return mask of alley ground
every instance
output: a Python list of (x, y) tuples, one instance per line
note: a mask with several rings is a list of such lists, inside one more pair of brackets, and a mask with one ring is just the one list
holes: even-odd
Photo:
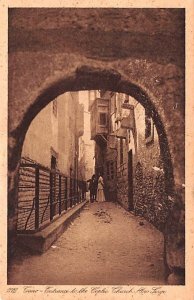
[(25, 253), (18, 255), (13, 262), (9, 275), (9, 284), (36, 285), (105, 285), (136, 285), (140, 284), (145, 285), (164, 285), (163, 246), (163, 235), (142, 218), (136, 217), (116, 204), (108, 202), (99, 203), (89, 204), (82, 210), (80, 214), (47, 252), (41, 255), (35, 255), (31, 256)]

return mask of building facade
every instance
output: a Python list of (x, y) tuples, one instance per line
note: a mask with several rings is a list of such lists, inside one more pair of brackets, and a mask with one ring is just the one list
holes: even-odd
[(94, 154), (94, 142), (91, 138), (91, 134), (90, 125), (91, 125), (90, 121), (89, 100), (92, 95), (89, 91), (79, 91), (79, 100), (82, 105), (83, 105), (84, 109), (84, 133), (82, 137), (81, 136), (80, 153), (84, 153), (81, 155), (82, 159), (81, 159), (85, 174), (85, 180), (89, 180), (92, 176), (94, 173), (94, 167), (95, 163)]
[(54, 166), (66, 176), (71, 176), (77, 177), (78, 169), (78, 163), (80, 158), (79, 151), (79, 147), (80, 139), (84, 132), (84, 112), (83, 105), (79, 103), (79, 92), (74, 92), (72, 93), (66, 93), (59, 96), (46, 106), (37, 116), (33, 121), (27, 132), (24, 143), (22, 153), (22, 157), (36, 162), (50, 168)]
[(95, 154), (96, 162), (95, 169), (97, 174), (103, 173), (105, 184), (106, 201), (117, 201), (126, 209), (134, 212), (135, 214), (143, 216), (161, 230), (163, 230), (167, 217), (168, 205), (169, 205), (165, 189), (163, 164), (160, 153), (160, 149), (158, 135), (150, 113), (133, 98), (127, 95), (105, 91), (101, 91), (99, 97), (92, 101), (90, 106), (91, 114), (91, 137), (95, 142)]
[(66, 93), (61, 95), (48, 104), (37, 116), (33, 121), (27, 132), (22, 151), (19, 175), (18, 204), (18, 218), (17, 229), (19, 233), (23, 232), (39, 230), (56, 217), (85, 198), (85, 168), (83, 162), (83, 158), (85, 154), (81, 139), (84, 133), (84, 105), (79, 103), (79, 92), (72, 93)]

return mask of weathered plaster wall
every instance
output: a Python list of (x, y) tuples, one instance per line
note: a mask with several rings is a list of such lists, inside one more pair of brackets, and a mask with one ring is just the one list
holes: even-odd
[(85, 179), (88, 180), (91, 178), (94, 173), (94, 167), (95, 163), (94, 154), (94, 146), (95, 142), (92, 140), (91, 139), (90, 117), (90, 114), (88, 110), (89, 106), (89, 92), (87, 91), (81, 91), (83, 92), (79, 92), (79, 102), (83, 104), (84, 106), (84, 133), (82, 137), (83, 143), (84, 141), (85, 156), (83, 161), (85, 165)]
[(167, 191), (173, 199), (173, 206), (168, 223), (166, 225), (165, 242), (167, 263), (171, 270), (179, 278), (184, 267), (184, 221), (183, 217), (184, 207), (183, 193), (184, 173), (184, 17), (184, 10), (172, 9), (150, 9), (116, 10), (112, 9), (94, 10), (76, 9), (72, 10), (60, 9), (46, 9), (10, 9), (9, 28), (9, 208), (9, 238), (10, 242), (14, 240), (15, 233), (17, 197), (17, 173), (22, 144), (27, 129), (31, 121), (42, 108), (58, 95), (66, 91), (90, 89), (105, 89), (130, 94), (144, 105), (149, 107), (158, 130), (162, 159), (163, 157)]
[[(58, 122), (55, 122), (55, 124), (51, 123), (52, 111), (52, 103), (48, 103), (50, 104), (44, 108), (37, 116), (32, 122), (27, 132), (23, 146), (22, 153), (22, 157), (26, 157), (43, 165), (50, 168), (51, 158), (51, 145), (58, 153), (58, 148), (56, 143), (56, 139), (57, 135), (55, 133), (55, 139), (54, 136), (53, 131), (58, 129)], [(53, 126), (57, 126), (54, 130)], [(41, 135), (40, 132), (40, 127), (41, 129)]]
[(77, 131), (76, 122), (79, 117), (77, 113), (78, 101), (77, 93), (66, 93), (61, 95), (54, 100), (57, 102), (57, 113), (58, 114), (54, 115), (53, 110), (53, 102), (49, 103), (32, 121), (28, 130), (25, 136), (22, 152), (22, 157), (26, 157), (46, 167), (51, 168), (51, 147), (56, 152), (57, 156), (57, 168), (65, 175), (69, 177), (70, 175), (70, 166), (75, 173), (74, 166), (75, 151), (79, 152), (76, 148)]
[(78, 97), (77, 93), (66, 93), (57, 97), (58, 101), (58, 121), (59, 133), (58, 137), (59, 155), (59, 162), (58, 166), (60, 171), (64, 173), (66, 176), (70, 177), (70, 167), (72, 170), (72, 174), (74, 177), (76, 172), (75, 167), (75, 153), (78, 152), (77, 138), (77, 126), (76, 126), (78, 115), (77, 111), (79, 100), (78, 102)]

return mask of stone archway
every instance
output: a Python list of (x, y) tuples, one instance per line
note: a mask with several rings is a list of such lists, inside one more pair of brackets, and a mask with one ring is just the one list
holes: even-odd
[[(17, 66), (21, 53), (16, 53), (10, 60), (10, 72), (9, 117), (9, 239), (12, 246), (14, 240), (17, 208), (17, 173), (22, 147), (26, 132), (32, 120), (41, 110), (44, 107), (57, 96), (67, 91), (74, 91), (94, 89), (105, 89), (128, 94), (134, 97), (145, 107), (150, 111), (158, 132), (160, 147), (165, 169), (166, 188), (169, 195), (175, 203), (172, 213), (166, 228), (165, 241), (165, 259), (171, 272), (178, 270), (178, 277), (184, 268), (184, 251), (180, 252), (180, 246), (183, 250), (184, 244), (183, 223), (180, 231), (179, 229), (175, 232), (171, 231), (175, 224), (181, 224), (183, 207), (179, 191), (180, 191), (180, 185), (177, 179), (180, 180), (180, 167), (177, 163), (177, 151), (176, 146), (181, 147), (173, 138), (174, 134), (171, 130), (175, 119), (179, 121), (179, 124), (184, 121), (182, 110), (176, 112), (172, 122), (169, 117), (169, 108), (173, 109), (175, 99), (172, 97), (168, 103), (167, 99), (166, 86), (168, 86), (168, 78), (174, 76), (176, 79), (176, 86), (181, 90), (180, 79), (180, 69), (174, 65), (170, 64), (164, 66), (154, 63), (147, 63), (141, 60), (122, 60), (111, 63), (95, 61), (73, 56), (61, 55), (60, 56), (52, 55), (45, 60), (41, 60), (41, 53), (36, 63), (36, 72), (31, 76), (32, 69), (30, 67), (31, 63), (27, 57), (23, 66), (27, 71), (25, 75), (19, 74), (20, 83), (18, 87), (17, 75), (11, 71), (13, 67), (12, 63), (16, 61), (16, 73), (21, 71)], [(20, 104), (16, 115), (16, 110), (17, 104)], [(42, 74), (37, 79), (36, 75), (37, 73)], [(25, 90), (21, 90), (21, 85), (25, 86)], [(177, 211), (180, 217), (177, 220)], [(181, 170), (181, 178), (183, 178), (182, 169)], [(70, 65), (69, 60), (74, 62)], [(175, 212), (176, 218), (172, 217)], [(184, 133), (179, 129), (181, 135)], [(41, 72), (45, 67), (45, 72)]]
[(172, 204), (169, 219), (166, 225), (165, 240), (165, 254), (167, 264), (173, 274), (170, 278), (172, 283), (183, 283), (182, 275), (184, 271), (184, 150), (184, 108), (185, 104), (184, 81), (184, 9), (142, 9), (78, 8), (18, 8), (9, 10), (9, 203), (9, 246), (13, 244), (15, 233), (17, 197), (17, 173), (22, 146), (26, 131), (32, 120), (41, 109), (57, 95), (66, 91), (93, 89), (104, 89), (131, 94), (143, 105), (151, 110), (153, 118), (157, 127), (162, 155), (165, 162), (166, 186)]

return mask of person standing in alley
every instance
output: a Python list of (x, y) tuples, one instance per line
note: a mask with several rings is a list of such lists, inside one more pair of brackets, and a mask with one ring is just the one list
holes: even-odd
[(89, 184), (90, 198), (90, 202), (92, 203), (96, 200), (96, 196), (97, 190), (98, 181), (95, 174), (94, 174), (90, 180), (88, 180)]
[(94, 186), (95, 176), (94, 174), (90, 180), (89, 179), (89, 184), (90, 198), (90, 203), (93, 203), (95, 199), (95, 193)]
[(100, 175), (98, 179), (97, 193), (96, 200), (98, 202), (103, 202), (105, 201), (104, 186), (104, 181), (102, 176)]

